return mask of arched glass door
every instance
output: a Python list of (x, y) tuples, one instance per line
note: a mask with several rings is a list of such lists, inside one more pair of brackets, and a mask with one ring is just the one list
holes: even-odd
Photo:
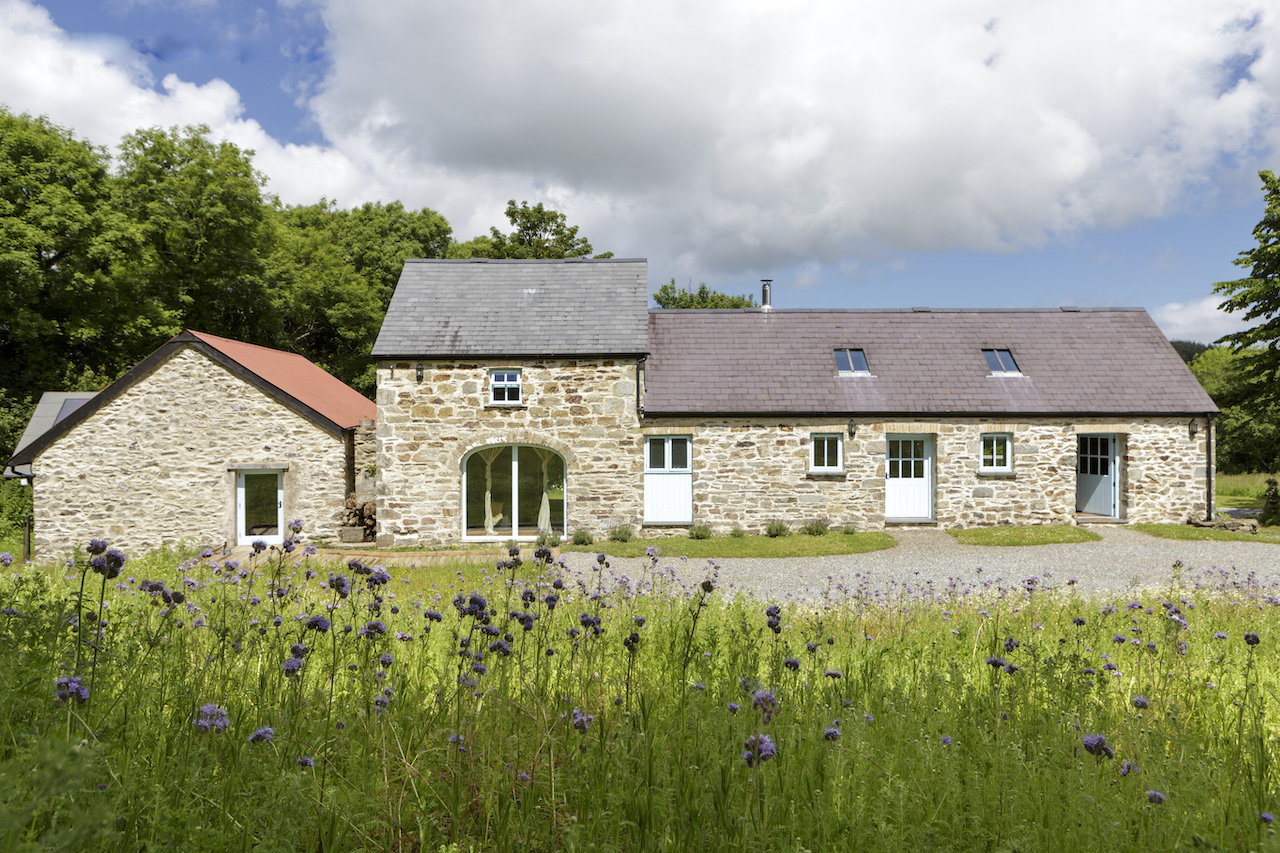
[(494, 445), (474, 450), (465, 458), (463, 476), (464, 536), (476, 538), (535, 538), (543, 533), (565, 535), (565, 467), (563, 458), (552, 449), (531, 445)]

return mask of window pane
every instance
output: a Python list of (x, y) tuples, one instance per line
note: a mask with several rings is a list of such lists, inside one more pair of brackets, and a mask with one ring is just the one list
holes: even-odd
[(849, 357), (849, 351), (846, 349), (836, 349), (834, 352), (836, 362), (837, 370), (841, 372), (849, 372), (853, 369)]
[(688, 455), (688, 440), (684, 438), (673, 438), (671, 441), (671, 468), (674, 470), (682, 470), (689, 468)]
[(468, 457), (466, 475), (467, 499), (465, 524), (467, 535), (510, 535), (512, 531), (512, 463), (513, 447), (484, 448), (473, 453)]
[(1109, 457), (1104, 456), (1099, 458), (1099, 473), (1103, 476), (1107, 476), (1109, 471)]
[(899, 478), (899, 462), (896, 458), (889, 461), (889, 465), (888, 478)]
[(900, 458), (900, 440), (889, 440), (889, 456), (893, 458)]
[(997, 352), (1001, 362), (1004, 371), (1009, 372), (1019, 372), (1016, 364), (1009, 350), (998, 350)]
[(1007, 440), (1003, 438), (995, 438), (993, 441), (993, 467), (1007, 467)]
[(512, 386), (507, 389), (507, 402), (520, 402), (520, 390), (519, 386)]
[(995, 350), (987, 349), (983, 349), (983, 353), (989, 368), (993, 373), (1002, 372), (1001, 364)]
[(868, 372), (868, 367), (864, 352), (863, 350), (849, 350), (849, 358), (852, 368), (856, 372)]
[(243, 474), (245, 509), (245, 535), (278, 535), (278, 491), (279, 475), (275, 473), (263, 474)]
[(924, 451), (924, 442), (921, 440), (912, 441), (913, 458), (918, 459), (923, 459), (925, 454)]
[(914, 478), (921, 479), (924, 477), (924, 464), (923, 460), (918, 460), (914, 462)]
[(665, 457), (665, 439), (657, 438), (648, 439), (649, 457), (649, 468), (652, 470), (665, 470), (666, 466)]

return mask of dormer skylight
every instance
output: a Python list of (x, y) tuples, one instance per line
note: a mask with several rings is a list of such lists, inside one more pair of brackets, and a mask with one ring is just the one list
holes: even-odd
[(841, 348), (836, 348), (834, 354), (837, 370), (840, 375), (854, 375), (870, 373), (863, 349)]
[(1009, 350), (1005, 349), (983, 349), (982, 352), (991, 371), (992, 375), (1020, 375), (1020, 371)]

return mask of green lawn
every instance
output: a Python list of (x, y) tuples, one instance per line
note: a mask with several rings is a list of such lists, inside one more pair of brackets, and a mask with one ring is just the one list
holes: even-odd
[(1019, 526), (976, 528), (946, 531), (961, 544), (970, 545), (1005, 546), (1025, 546), (1098, 541), (1102, 538), (1093, 531), (1083, 527), (1066, 525), (1046, 525), (1044, 526)]
[(1218, 475), (1215, 482), (1215, 503), (1220, 508), (1231, 508), (1262, 509), (1267, 479), (1280, 479), (1280, 474), (1255, 473), (1247, 474)]
[(1257, 534), (1195, 527), (1191, 525), (1141, 523), (1128, 525), (1129, 529), (1161, 538), (1184, 541), (1242, 541), (1280, 544), (1280, 527), (1262, 527)]
[(879, 532), (862, 532), (851, 534), (833, 532), (822, 536), (798, 534), (775, 538), (756, 535), (738, 537), (719, 536), (698, 540), (684, 537), (632, 539), (629, 543), (604, 540), (585, 546), (563, 545), (560, 550), (593, 553), (602, 553), (615, 557), (644, 557), (648, 548), (656, 548), (660, 557), (715, 558), (738, 558), (761, 557), (771, 558), (821, 556), (862, 553), (894, 547), (897, 543), (890, 534)]

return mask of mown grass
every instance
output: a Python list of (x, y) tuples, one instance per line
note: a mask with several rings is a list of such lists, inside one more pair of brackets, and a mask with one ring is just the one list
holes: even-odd
[(1084, 527), (1067, 525), (1044, 525), (1042, 526), (1012, 526), (962, 529), (946, 531), (958, 542), (967, 545), (1010, 546), (1027, 546), (1098, 541), (1102, 538), (1095, 532)]
[(375, 568), (334, 566), (272, 551), (261, 565), (235, 566), (209, 559), (131, 561), (110, 581), (89, 568), (7, 571), (0, 582), (0, 849), (151, 850), (612, 850), (1107, 851), (1280, 849), (1266, 819), (1280, 810), (1280, 738), (1271, 709), (1280, 681), (1274, 666), (1276, 586), (1254, 575), (1184, 570), (1176, 585), (1098, 601), (1030, 579), (1010, 586), (988, 579), (874, 589), (865, 578), (838, 579), (819, 600), (772, 604), (742, 595), (724, 599), (711, 564), (704, 581), (685, 582), (656, 558), (634, 578), (603, 568), (588, 577), (569, 577), (545, 554), (432, 589)]
[(817, 536), (794, 533), (788, 536), (772, 537), (756, 535), (734, 536), (713, 536), (707, 539), (694, 539), (684, 536), (638, 539), (622, 542), (604, 539), (582, 547), (566, 543), (559, 548), (563, 551), (601, 553), (614, 557), (644, 557), (652, 549), (662, 558), (687, 557), (693, 559), (701, 559), (809, 557), (864, 553), (893, 547), (897, 544), (891, 535), (881, 532), (861, 532), (849, 534), (834, 531), (826, 535)]
[(1280, 543), (1280, 527), (1261, 527), (1256, 534), (1207, 528), (1200, 528), (1191, 525), (1179, 524), (1136, 523), (1128, 525), (1129, 529), (1161, 538), (1184, 541), (1227, 541), (1258, 542), (1274, 544)]

